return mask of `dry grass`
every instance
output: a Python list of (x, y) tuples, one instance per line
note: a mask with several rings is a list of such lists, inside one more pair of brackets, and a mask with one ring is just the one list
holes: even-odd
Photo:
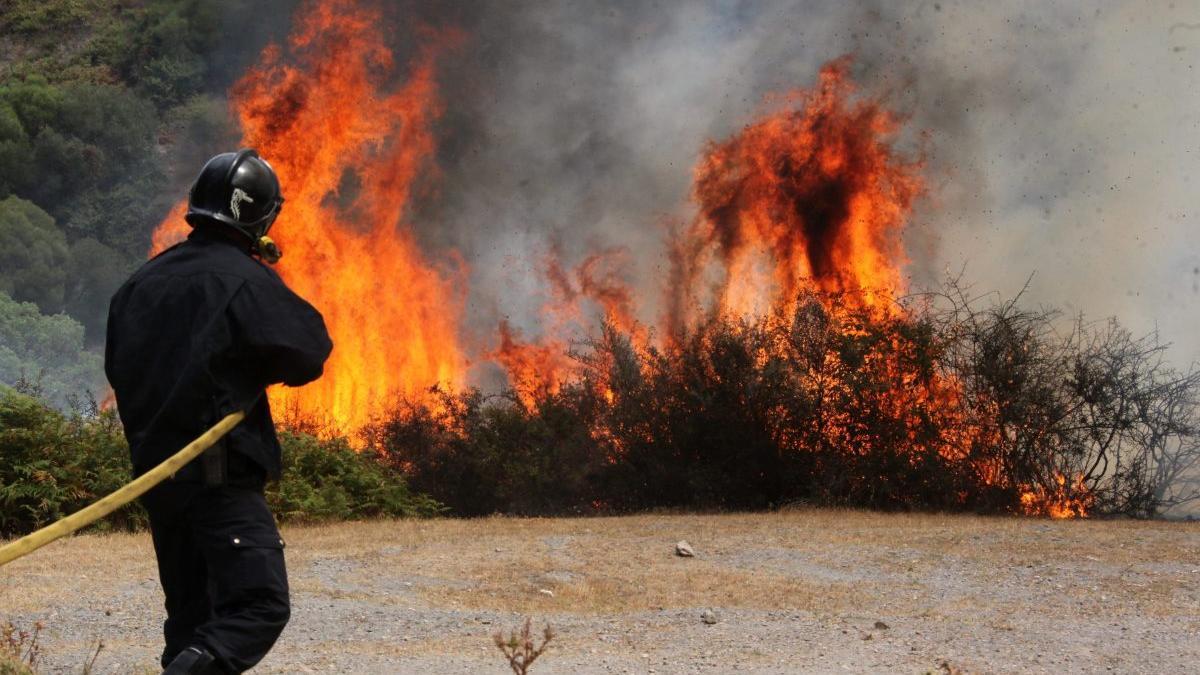
[[(853, 639), (854, 649), (885, 650), (878, 663), (905, 663), (927, 645), (964, 634), (966, 661), (995, 670), (1009, 669), (985, 656), (1007, 641), (1006, 659), (1042, 658), (1038, 654), (1070, 652), (1058, 644), (1026, 649), (1028, 641), (1064, 639), (1038, 627), (1062, 624), (1071, 630), (1106, 631), (1097, 621), (1133, 626), (1164, 620), (1175, 627), (1149, 646), (1175, 659), (1178, 640), (1200, 631), (1200, 524), (1126, 521), (1080, 522), (825, 510), (799, 510), (776, 513), (701, 515), (654, 514), (614, 518), (387, 521), (284, 528), (298, 622), (287, 634), (306, 645), (294, 655), (326, 654), (327, 667), (357, 659), (373, 668), (380, 658), (410, 664), (448, 654), (495, 660), (490, 635), (513, 617), (531, 615), (568, 628), (561, 647), (545, 658), (592, 663), (596, 634), (616, 635), (597, 652), (614, 658), (705, 643), (717, 630), (743, 658), (764, 668), (786, 663), (808, 667), (783, 640), (804, 628), (819, 659), (837, 651), (831, 642)], [(31, 619), (54, 613), (111, 611), (115, 626), (137, 621), (141, 636), (109, 633), (58, 635), (80, 652), (101, 636), (109, 659), (153, 647), (158, 599), (153, 555), (146, 535), (77, 536), (3, 568), (0, 615)], [(756, 625), (703, 627), (694, 611), (708, 606), (728, 615), (756, 617)], [(1120, 653), (1136, 653), (1145, 643), (1121, 643), (1133, 633), (1119, 632), (1102, 662), (1125, 666)], [(349, 624), (328, 624), (316, 611), (350, 611)], [(673, 544), (683, 538), (695, 546), (696, 558), (675, 557)], [(870, 640), (871, 624), (881, 617), (895, 628)], [(937, 647), (921, 668), (960, 653)], [(915, 641), (893, 645), (887, 640), (904, 633)], [(1107, 648), (1108, 637), (1096, 637), (1090, 649)], [(296, 663), (284, 661), (277, 672), (291, 672)], [(276, 658), (288, 659), (286, 638)], [(381, 627), (374, 615), (399, 624)], [(1016, 667), (1039, 669), (1035, 659)]]
[(87, 597), (87, 589), (92, 586), (137, 579), (158, 578), (152, 546), (148, 534), (122, 534), (78, 536), (51, 544), (24, 558), (11, 563), (0, 570), (0, 606), (7, 612), (30, 612), (46, 606)]
[[(657, 609), (712, 606), (833, 612), (854, 608), (868, 612), (885, 600), (890, 607), (907, 597), (909, 611), (920, 612), (928, 602), (922, 595), (922, 576), (953, 561), (986, 586), (990, 577), (1023, 568), (1053, 576), (1065, 563), (1118, 571), (1101, 578), (1111, 595), (1123, 595), (1137, 612), (1171, 612), (1174, 594), (1193, 579), (1167, 577), (1143, 578), (1137, 567), (1200, 561), (1196, 524), (1125, 521), (1073, 522), (917, 514), (883, 514), (855, 511), (809, 510), (767, 514), (657, 515), (584, 519), (487, 519), (380, 522), (301, 528), (288, 531), (290, 560), (302, 566), (330, 553), (362, 564), (348, 579), (366, 586), (392, 561), (427, 578), (419, 590), (428, 603), (439, 606), (488, 609), (538, 614), (563, 609), (600, 614)], [(688, 539), (698, 547), (696, 559), (681, 559), (670, 554), (677, 539)], [(754, 561), (753, 551), (786, 552), (785, 561)], [(1087, 600), (1092, 589), (1085, 587), (1069, 590)]]

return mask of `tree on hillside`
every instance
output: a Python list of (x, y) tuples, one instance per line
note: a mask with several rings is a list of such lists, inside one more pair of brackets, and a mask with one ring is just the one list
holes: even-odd
[(62, 87), (50, 85), (41, 76), (0, 86), (0, 196), (14, 194), (37, 204), (56, 219), (72, 238), (90, 236), (130, 255), (141, 255), (149, 242), (149, 232), (171, 201), (163, 196), (163, 179), (154, 145), (158, 122), (154, 107), (127, 89), (110, 85), (74, 84)]
[(21, 302), (33, 302), (43, 313), (57, 313), (63, 310), (66, 267), (69, 257), (66, 239), (50, 215), (31, 202), (12, 196), (0, 201), (0, 291)]
[(70, 262), (66, 281), (65, 308), (68, 314), (84, 325), (88, 345), (101, 345), (104, 339), (109, 299), (116, 290), (132, 272), (140, 260), (132, 259), (90, 237), (73, 242), (70, 248)]
[(93, 389), (99, 378), (99, 357), (76, 346), (77, 341), (94, 349), (102, 344), (108, 300), (120, 281), (147, 256), (151, 233), (175, 201), (181, 199), (203, 160), (234, 145), (239, 133), (224, 96), (227, 89), (270, 39), (286, 28), (292, 0), (9, 0), (0, 4), (0, 28), (6, 56), (0, 86), (0, 290), (6, 296), (3, 339), (0, 343), (0, 382), (41, 378), (57, 403), (72, 386)]
[(6, 294), (0, 291), (0, 384), (14, 385), (20, 382), (32, 383), (51, 402), (63, 407), (72, 397), (91, 395), (98, 397), (105, 389), (101, 356), (84, 348), (84, 333), (82, 325), (64, 314), (48, 316), (39, 312), (36, 304), (15, 302)]

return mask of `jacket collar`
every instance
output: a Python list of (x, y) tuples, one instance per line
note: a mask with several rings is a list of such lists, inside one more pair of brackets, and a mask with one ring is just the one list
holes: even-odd
[(189, 241), (205, 244), (212, 243), (232, 246), (247, 254), (251, 254), (251, 243), (248, 238), (221, 226), (202, 225), (194, 228), (188, 237)]

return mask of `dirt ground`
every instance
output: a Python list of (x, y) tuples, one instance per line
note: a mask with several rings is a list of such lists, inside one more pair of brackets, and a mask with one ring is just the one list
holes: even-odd
[[(1200, 662), (1200, 523), (1068, 522), (959, 516), (899, 515), (824, 510), (732, 515), (651, 515), (617, 518), (390, 521), (284, 528), (293, 592), (293, 621), (256, 673), (509, 673), (490, 636), (532, 617), (536, 628), (549, 623), (559, 635), (531, 673), (930, 672), (1194, 672)], [(60, 542), (0, 570), (0, 618), (24, 627), (43, 621), (43, 672), (78, 673), (97, 640), (104, 642), (97, 673), (155, 673), (162, 601), (148, 535), (92, 535)], [(690, 541), (696, 557), (677, 557), (675, 542)], [(701, 620), (706, 608), (715, 612), (715, 624)]]

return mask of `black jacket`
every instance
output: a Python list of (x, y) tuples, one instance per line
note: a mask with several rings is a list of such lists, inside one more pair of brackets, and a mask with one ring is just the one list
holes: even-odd
[(226, 448), (252, 460), (274, 478), (280, 473), (280, 449), (264, 390), (270, 384), (302, 385), (319, 377), (332, 347), (321, 313), (289, 289), (275, 272), (249, 255), (243, 246), (200, 228), (185, 241), (147, 262), (118, 290), (110, 303), (105, 360), (105, 368), (129, 444), (136, 475), (143, 473), (175, 453), (224, 416), (237, 410), (247, 410), (247, 418), (227, 436)]

